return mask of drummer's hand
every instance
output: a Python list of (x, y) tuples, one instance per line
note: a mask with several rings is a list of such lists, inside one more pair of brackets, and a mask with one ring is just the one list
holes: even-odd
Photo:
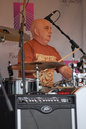
[(58, 69), (59, 73), (61, 73), (64, 77), (65, 78), (71, 80), (72, 78), (72, 70), (67, 66), (63, 66)]

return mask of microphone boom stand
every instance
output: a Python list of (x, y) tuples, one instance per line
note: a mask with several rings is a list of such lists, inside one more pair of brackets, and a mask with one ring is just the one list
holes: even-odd
[[(76, 43), (66, 34), (61, 30), (59, 26), (57, 26), (49, 17), (49, 21), (62, 33), (68, 40), (69, 38), (70, 43), (72, 44), (74, 48), (78, 48), (80, 47), (76, 44), (78, 43)], [(84, 54), (86, 54), (81, 48), (79, 50)]]
[[(70, 44), (71, 42), (71, 47), (72, 51), (74, 51), (75, 48), (80, 48), (79, 50), (85, 55), (86, 53), (77, 45), (77, 43), (76, 43), (66, 34), (61, 30), (59, 26), (57, 26), (48, 16), (48, 20), (61, 32), (68, 40), (69, 38)], [(74, 87), (76, 82), (75, 77), (75, 73), (76, 75), (75, 70), (75, 64), (74, 66), (75, 56), (73, 52), (73, 59), (72, 68), (73, 73), (72, 71), (72, 77), (74, 85)]]

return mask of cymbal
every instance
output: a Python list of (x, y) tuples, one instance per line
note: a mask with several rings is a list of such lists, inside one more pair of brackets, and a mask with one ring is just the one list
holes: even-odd
[(43, 71), (45, 69), (55, 68), (60, 67), (65, 65), (65, 63), (59, 62), (44, 62), (44, 64), (42, 66)]
[[(19, 31), (20, 30), (15, 30), (15, 29), (3, 26), (0, 26), (0, 36), (1, 38), (5, 38), (5, 40), (12, 41), (19, 41), (20, 36)], [(25, 33), (24, 34), (24, 41), (26, 41), (30, 40), (30, 36)]]
[[(32, 62), (30, 63), (26, 63), (24, 64), (25, 68), (25, 70), (36, 70), (36, 66), (38, 66), (38, 69), (41, 70), (49, 69), (63, 66), (65, 65), (65, 63), (59, 62)], [(21, 66), (22, 68), (21, 64), (15, 64), (14, 66), (13, 64), (11, 68), (14, 70), (18, 70), (21, 71)]]

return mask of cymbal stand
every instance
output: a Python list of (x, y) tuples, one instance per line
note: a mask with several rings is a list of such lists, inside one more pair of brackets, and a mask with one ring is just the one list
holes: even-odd
[(37, 63), (36, 65), (36, 80), (37, 92), (39, 92), (39, 90), (43, 87), (41, 86), (40, 85), (39, 81), (40, 83), (39, 76), (39, 68)]
[(86, 53), (82, 58), (82, 73), (84, 77), (83, 78), (83, 84), (86, 85)]
[(76, 65), (73, 61), (73, 63), (72, 66), (73, 64), (72, 71), (72, 77), (73, 85), (76, 86), (77, 85), (76, 80), (77, 76), (76, 72), (77, 64)]
[(21, 47), (21, 57), (22, 71), (22, 78), (23, 90), (23, 94), (25, 94), (25, 73), (24, 69), (25, 69), (24, 63), (25, 59), (24, 54), (24, 28), (25, 14), (25, 10), (26, 0), (24, 0), (24, 2), (22, 14), (22, 19), (20, 29), (19, 31), (20, 35), (19, 43), (19, 47)]
[[(75, 56), (73, 52), (72, 63), (72, 80), (75, 87), (76, 85), (76, 70), (77, 64), (75, 64)], [(74, 51), (75, 47), (72, 43), (71, 47), (72, 51)]]

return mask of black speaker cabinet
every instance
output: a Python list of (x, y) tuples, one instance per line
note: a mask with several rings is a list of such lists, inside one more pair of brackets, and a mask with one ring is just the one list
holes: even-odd
[(13, 107), (13, 111), (11, 113), (8, 109), (4, 96), (0, 96), (0, 125), (2, 129), (77, 129), (76, 120), (75, 96), (73, 95), (9, 95), (9, 98)]

